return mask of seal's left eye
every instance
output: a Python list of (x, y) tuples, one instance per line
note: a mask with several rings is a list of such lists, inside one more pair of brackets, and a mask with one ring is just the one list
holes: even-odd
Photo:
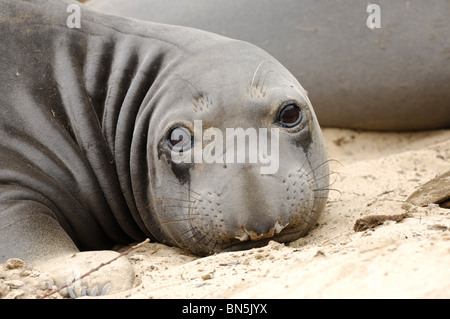
[(301, 122), (302, 118), (302, 114), (299, 107), (294, 103), (293, 102), (289, 102), (284, 104), (280, 107), (280, 108), (277, 115), (277, 121), (280, 125), (284, 127), (291, 128), (296, 126)]
[(167, 144), (169, 148), (170, 149), (174, 151), (182, 153), (182, 152), (187, 151), (192, 147), (193, 142), (193, 138), (189, 130), (186, 128), (182, 126), (176, 125), (170, 131), (167, 140)]

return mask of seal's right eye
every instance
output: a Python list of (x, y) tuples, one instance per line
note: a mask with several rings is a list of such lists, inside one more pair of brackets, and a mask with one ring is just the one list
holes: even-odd
[(179, 125), (175, 125), (177, 126), (172, 127), (169, 132), (167, 140), (167, 144), (170, 150), (182, 153), (192, 148), (193, 142), (193, 137), (190, 132), (187, 128)]

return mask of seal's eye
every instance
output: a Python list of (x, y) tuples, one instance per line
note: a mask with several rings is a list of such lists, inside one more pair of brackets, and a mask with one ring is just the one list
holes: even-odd
[(287, 102), (282, 105), (279, 110), (277, 116), (277, 121), (280, 125), (284, 127), (291, 128), (296, 126), (301, 122), (302, 118), (302, 114), (299, 107), (293, 102)]
[(170, 131), (168, 136), (167, 143), (168, 147), (173, 151), (179, 152), (182, 153), (189, 150), (192, 146), (193, 142), (193, 138), (189, 130), (186, 128), (182, 126), (176, 125)]

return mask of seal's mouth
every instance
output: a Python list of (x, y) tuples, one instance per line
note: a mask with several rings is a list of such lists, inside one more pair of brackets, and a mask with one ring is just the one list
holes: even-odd
[(266, 246), (272, 240), (280, 243), (284, 243), (291, 242), (298, 239), (302, 236), (303, 232), (293, 229), (285, 229), (284, 231), (269, 237), (265, 234), (263, 238), (255, 239), (257, 240), (252, 240), (250, 237), (246, 240), (242, 241), (241, 238), (227, 242), (222, 244), (220, 251), (222, 252), (226, 252), (244, 250)]
[(244, 230), (243, 235), (234, 237), (241, 241), (245, 241), (249, 240), (256, 241), (267, 238), (271, 238), (275, 235), (280, 233), (289, 223), (284, 225), (283, 226), (279, 220), (277, 220), (274, 226), (267, 233), (259, 234), (253, 231), (249, 231), (244, 226)]

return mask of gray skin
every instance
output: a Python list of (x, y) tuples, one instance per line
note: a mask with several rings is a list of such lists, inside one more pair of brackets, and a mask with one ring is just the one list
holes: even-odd
[(450, 41), (449, 4), (447, 0), (424, 1), (420, 0), (397, 1), (385, 0), (376, 1), (381, 10), (381, 28), (371, 30), (366, 26), (368, 0), (321, 0), (317, 1), (301, 0), (135, 0), (91, 0), (88, 5), (115, 14), (151, 21), (193, 27), (250, 42), (264, 49), (282, 63), (300, 82), (308, 91), (321, 126), (394, 131), (450, 128), (450, 78), (449, 45)]
[[(188, 28), (136, 21), (95, 12), (81, 4), (81, 29), (66, 27), (68, 1), (52, 0), (0, 1), (1, 62), (0, 67), (0, 238), (0, 263), (14, 256), (35, 264), (49, 266), (55, 258), (75, 262), (74, 253), (110, 249), (113, 244), (140, 241), (147, 237), (201, 255), (260, 246), (271, 240), (286, 242), (299, 238), (312, 228), (326, 203), (329, 185), (327, 156), (318, 122), (304, 89), (289, 71), (267, 53), (251, 44)], [(224, 132), (229, 128), (279, 128), (279, 169), (276, 174), (260, 174), (261, 164), (209, 164), (205, 163), (177, 164), (172, 160), (168, 143), (169, 132), (176, 125), (182, 125), (192, 132), (194, 120), (202, 120), (203, 128), (214, 127)], [(300, 110), (301, 120), (294, 128), (281, 127), (277, 114), (285, 103), (296, 104)], [(103, 261), (110, 259), (112, 254), (99, 254)], [(194, 144), (198, 145), (199, 136), (194, 136)], [(119, 286), (120, 277), (111, 284)], [(59, 282), (68, 276), (61, 273)], [(131, 274), (125, 265), (124, 274)]]

